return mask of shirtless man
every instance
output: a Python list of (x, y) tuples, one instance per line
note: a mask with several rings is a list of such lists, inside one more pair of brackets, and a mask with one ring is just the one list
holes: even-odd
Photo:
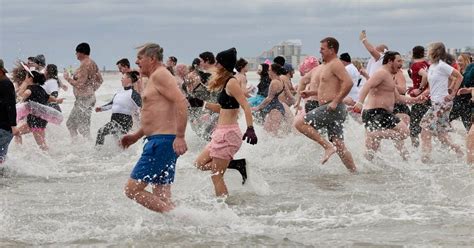
[[(317, 99), (317, 89), (318, 85), (316, 83), (318, 75), (318, 71), (321, 71), (322, 65), (313, 68), (301, 78), (298, 86), (295, 105), (296, 111), (295, 115), (297, 115), (299, 111), (299, 107), (302, 96), (304, 98), (308, 97), (305, 102), (304, 108), (306, 113), (308, 113), (319, 106)], [(306, 95), (307, 92), (316, 92), (316, 94), (309, 96)], [(295, 117), (298, 118), (300, 117)]]
[[(163, 57), (163, 50), (158, 44), (148, 43), (138, 48), (137, 63), (141, 73), (149, 79), (142, 95), (141, 128), (134, 133), (125, 135), (121, 140), (121, 144), (125, 149), (145, 135), (147, 141), (144, 147), (142, 155), (132, 172), (125, 188), (125, 194), (131, 199), (151, 210), (158, 212), (166, 212), (171, 210), (175, 207), (171, 200), (171, 185), (174, 180), (176, 162), (178, 156), (184, 154), (188, 149), (184, 138), (187, 121), (187, 106), (186, 99), (177, 86), (176, 80), (166, 68), (162, 61)], [(152, 192), (144, 190), (148, 184), (152, 184)]]
[[(296, 121), (295, 126), (299, 131), (322, 146), (325, 150), (321, 163), (323, 164), (335, 153), (337, 153), (348, 170), (352, 172), (357, 171), (351, 154), (345, 146), (343, 139), (343, 125), (346, 115), (346, 106), (342, 102), (352, 88), (352, 81), (344, 66), (337, 56), (339, 44), (336, 38), (328, 37), (321, 40), (320, 51), (322, 58), (325, 63), (322, 67), (319, 75), (316, 80), (318, 85), (317, 93), (320, 106), (306, 114), (305, 118)], [(324, 139), (316, 129), (326, 128), (328, 133), (329, 141)], [(305, 92), (305, 95), (316, 95), (315, 91)]]
[(72, 109), (66, 124), (68, 128), (72, 138), (76, 137), (79, 132), (83, 137), (90, 138), (90, 126), (91, 114), (96, 101), (95, 92), (102, 84), (103, 80), (98, 67), (94, 61), (89, 57), (90, 53), (90, 46), (86, 43), (81, 43), (76, 48), (76, 57), (80, 62), (80, 66), (72, 76), (65, 70), (63, 76), (73, 87), (73, 92), (76, 98), (73, 109)]
[(406, 122), (402, 121), (393, 113), (396, 102), (409, 103), (414, 103), (422, 98), (410, 98), (400, 95), (396, 81), (396, 75), (404, 63), (398, 52), (387, 51), (383, 59), (383, 66), (368, 80), (359, 93), (359, 99), (354, 107), (354, 111), (360, 112), (362, 108), (362, 104), (369, 95), (368, 100), (364, 107), (362, 115), (362, 119), (365, 124), (366, 130), (366, 145), (367, 151), (366, 155), (367, 159), (372, 160), (374, 154), (379, 147), (381, 139), (391, 139), (395, 140), (395, 145), (405, 160), (408, 154), (404, 146), (404, 140), (409, 136), (409, 130)]

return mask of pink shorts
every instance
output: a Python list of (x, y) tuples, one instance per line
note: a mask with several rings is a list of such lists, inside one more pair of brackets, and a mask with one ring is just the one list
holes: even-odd
[(232, 124), (230, 125), (218, 125), (212, 134), (211, 138), (211, 142), (206, 147), (210, 152), (210, 156), (213, 158), (217, 158), (227, 160), (232, 160), (234, 155), (238, 152), (242, 144), (242, 134), (238, 124)]

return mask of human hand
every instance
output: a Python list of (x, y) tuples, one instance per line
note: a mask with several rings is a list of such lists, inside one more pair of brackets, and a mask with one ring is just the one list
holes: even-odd
[(57, 98), (56, 101), (57, 102), (55, 103), (62, 104), (65, 98)]
[(352, 106), (352, 112), (359, 113), (361, 113), (362, 112), (363, 104), (359, 102), (356, 103), (356, 104)]
[(188, 148), (187, 147), (186, 141), (185, 141), (184, 137), (176, 137), (173, 143), (173, 148), (176, 154), (178, 155), (182, 155), (186, 152)]
[(19, 129), (15, 126), (13, 127), (11, 127), (13, 136), (17, 136), (21, 134), (20, 133)]
[(471, 89), (469, 88), (460, 88), (457, 93), (457, 95), (466, 94), (467, 94), (471, 93)]
[(95, 112), (101, 112), (101, 110), (102, 112), (101, 107), (96, 107), (95, 110)]
[(249, 126), (243, 136), (242, 140), (246, 140), (246, 142), (251, 144), (253, 145), (257, 144), (257, 142), (258, 140), (254, 130), (253, 126)]
[(120, 140), (120, 145), (125, 149), (129, 147), (131, 145), (135, 143), (138, 139), (136, 134), (134, 133), (130, 134), (127, 134), (123, 136)]
[(330, 111), (335, 111), (335, 108), (336, 110), (338, 104), (335, 102), (333, 101), (329, 103), (327, 107), (327, 110)]
[(359, 36), (359, 40), (361, 41), (365, 41), (363, 40), (367, 39), (366, 31), (364, 30), (362, 30)]

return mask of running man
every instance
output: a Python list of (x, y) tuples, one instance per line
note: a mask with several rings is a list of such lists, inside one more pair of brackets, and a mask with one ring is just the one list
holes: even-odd
[[(174, 205), (171, 199), (171, 185), (174, 181), (175, 169), (177, 158), (188, 150), (184, 137), (187, 121), (187, 102), (177, 85), (175, 79), (163, 63), (163, 48), (157, 44), (148, 43), (138, 48), (136, 63), (140, 69), (140, 73), (149, 79), (142, 95), (141, 128), (134, 133), (125, 135), (121, 140), (121, 145), (126, 148), (133, 144), (145, 135), (147, 141), (144, 146), (142, 155), (135, 166), (125, 187), (125, 194), (131, 199), (151, 210), (162, 213), (173, 209)], [(152, 184), (152, 192), (145, 190), (148, 184)]]
[[(317, 94), (320, 106), (307, 113), (304, 119), (299, 119), (295, 121), (295, 127), (302, 133), (322, 146), (325, 150), (321, 163), (327, 162), (332, 155), (337, 152), (342, 161), (348, 170), (352, 172), (357, 171), (351, 154), (345, 146), (343, 139), (343, 125), (346, 115), (346, 106), (342, 102), (352, 88), (352, 81), (343, 64), (338, 58), (337, 54), (339, 47), (338, 41), (332, 37), (328, 37), (321, 40), (320, 51), (322, 58), (325, 63), (320, 72), (316, 84), (319, 85), (317, 91), (306, 91), (303, 97)], [(327, 128), (329, 141), (324, 139), (317, 130), (323, 128)]]

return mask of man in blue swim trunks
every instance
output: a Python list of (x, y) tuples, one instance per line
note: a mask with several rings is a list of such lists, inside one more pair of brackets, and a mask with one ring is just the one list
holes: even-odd
[[(121, 144), (125, 149), (144, 136), (146, 140), (141, 158), (139, 159), (132, 172), (125, 188), (125, 194), (131, 199), (151, 210), (158, 212), (167, 212), (173, 209), (174, 205), (171, 200), (171, 185), (174, 179), (177, 157), (187, 152), (187, 146), (184, 138), (187, 121), (187, 102), (177, 85), (176, 80), (168, 70), (163, 62), (163, 48), (157, 44), (147, 43), (139, 48), (136, 62), (142, 75), (149, 78), (148, 82), (142, 94), (141, 128), (134, 133), (125, 135), (121, 140)], [(150, 183), (152, 187), (152, 192), (144, 190)]]

